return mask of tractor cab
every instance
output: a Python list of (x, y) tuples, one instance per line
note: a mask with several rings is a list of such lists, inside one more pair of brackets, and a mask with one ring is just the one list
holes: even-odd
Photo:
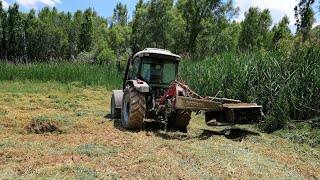
[(180, 56), (173, 54), (169, 51), (160, 49), (148, 48), (142, 51), (141, 51), (134, 55), (134, 56), (127, 65), (127, 68), (125, 73), (124, 84), (124, 89), (126, 81), (131, 80), (138, 80), (146, 82), (150, 87), (159, 87), (168, 88), (170, 84), (174, 82), (177, 78), (179, 62), (181, 58)]

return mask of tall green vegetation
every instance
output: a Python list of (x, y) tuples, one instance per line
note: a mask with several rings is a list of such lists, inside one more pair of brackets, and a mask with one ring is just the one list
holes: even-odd
[(130, 51), (129, 49), (130, 45), (130, 41), (131, 29), (128, 25), (128, 11), (126, 6), (121, 3), (117, 3), (115, 10), (114, 8), (114, 13), (112, 19), (111, 25), (108, 32), (108, 36), (107, 41), (109, 48), (108, 47), (104, 49), (104, 52), (109, 52), (110, 56), (112, 55), (111, 49), (115, 55), (121, 59), (126, 59), (122, 57), (121, 58), (119, 57), (125, 54), (127, 56)]
[(179, 1), (178, 7), (181, 12), (182, 12), (182, 16), (186, 23), (184, 29), (186, 33), (186, 37), (185, 41), (186, 47), (186, 51), (187, 51), (193, 54), (196, 52), (197, 40), (198, 37), (200, 33), (204, 30), (204, 26), (203, 25), (204, 21), (212, 17), (214, 13), (216, 13), (221, 5), (223, 3), (219, 0), (186, 0), (184, 1)]
[(107, 88), (111, 90), (121, 87), (121, 76), (118, 72), (113, 66), (109, 65), (94, 65), (88, 66), (84, 64), (72, 64), (68, 63), (48, 64), (41, 63), (24, 65), (22, 64), (17, 65), (5, 64), (0, 63), (0, 80), (14, 80), (23, 81), (25, 80), (46, 82), (51, 81), (56, 81), (61, 83), (78, 85), (83, 86), (102, 86)]
[(254, 53), (247, 53), (239, 55), (232, 53), (226, 53), (210, 58), (201, 61), (193, 62), (188, 61), (183, 63), (181, 68), (182, 76), (188, 85), (194, 90), (202, 95), (224, 97), (239, 99), (245, 102), (255, 102), (262, 105), (267, 116), (266, 127), (268, 131), (284, 128), (289, 119), (311, 119), (320, 116), (320, 93), (320, 82), (319, 78), (320, 74), (320, 47), (310, 47), (312, 48), (302, 49), (296, 52), (289, 58), (280, 53), (270, 52), (263, 53), (258, 51)]
[(280, 24), (275, 25), (272, 30), (274, 34), (273, 39), (273, 43), (277, 43), (278, 42), (282, 39), (287, 39), (291, 34), (291, 32), (289, 26), (288, 26), (290, 22), (288, 16), (284, 16), (280, 22), (278, 23)]
[(93, 28), (92, 11), (90, 8), (86, 10), (85, 11), (83, 15), (83, 21), (81, 24), (80, 35), (79, 46), (79, 50), (87, 52), (91, 50), (92, 46), (93, 36)]
[[(2, 42), (4, 37), (4, 33), (3, 29), (2, 20), (3, 17), (2, 17), (0, 12), (0, 57), (2, 56), (3, 52)], [(0, 10), (1, 12), (2, 6), (2, 2), (0, 2)]]
[(240, 47), (243, 49), (247, 50), (247, 49), (251, 50), (251, 49), (267, 47), (270, 45), (269, 30), (272, 23), (270, 12), (268, 9), (266, 9), (262, 11), (258, 8), (256, 7), (251, 7), (245, 14), (245, 18), (241, 25), (242, 26), (242, 30), (240, 34), (239, 41)]
[(24, 57), (25, 53), (24, 40), (25, 35), (24, 28), (23, 19), (23, 15), (20, 11), (19, 13), (19, 8), (18, 4), (14, 4), (13, 6), (9, 7), (8, 11), (7, 28), (8, 37), (7, 54), (9, 60), (12, 61), (16, 62), (17, 61), (21, 61)]
[(113, 26), (113, 24), (117, 24), (123, 26), (123, 27), (128, 25), (128, 10), (126, 5), (123, 5), (120, 1), (116, 6), (113, 13), (112, 22), (111, 22)]
[[(147, 1), (139, 0), (132, 15), (132, 19), (130, 22), (127, 7), (124, 3), (118, 3), (114, 9), (113, 16), (109, 18), (101, 17), (90, 7), (83, 12), (79, 10), (74, 13), (66, 12), (59, 12), (57, 8), (44, 7), (37, 14), (35, 10), (31, 10), (27, 14), (20, 12), (18, 4), (11, 6), (7, 12), (0, 8), (1, 31), (0, 38), (1, 43), (0, 56), (1, 61), (7, 61), (15, 63), (41, 62), (74, 61), (82, 57), (88, 57), (87, 62), (103, 64), (126, 59), (129, 53), (135, 53), (140, 50), (149, 47), (168, 49), (173, 52), (193, 59), (216, 55), (228, 51), (234, 52), (256, 50), (272, 50), (275, 44), (281, 44), (287, 40), (292, 42), (295, 40), (288, 27), (289, 20), (286, 16), (271, 29), (272, 21), (269, 10), (252, 7), (245, 13), (245, 19), (241, 22), (233, 21), (239, 12), (239, 8), (235, 6), (234, 1), (208, 0), (151, 0)], [(295, 9), (297, 21), (298, 32), (303, 33), (303, 40), (310, 34), (314, 15), (312, 8), (313, 0), (302, 0)]]
[(308, 36), (314, 22), (314, 16), (315, 14), (312, 8), (312, 6), (315, 2), (315, 0), (301, 0), (298, 5), (294, 8), (296, 21), (297, 31), (297, 32), (301, 32), (303, 36), (303, 40), (306, 40)]
[(36, 10), (32, 9), (27, 16), (25, 23), (25, 35), (26, 47), (26, 51), (27, 59), (36, 59), (38, 52), (39, 54), (38, 49), (40, 48), (40, 44), (38, 42), (39, 37), (36, 30), (40, 25), (40, 23), (38, 19), (36, 17), (35, 11)]
[(6, 50), (5, 52), (6, 46), (6, 33), (7, 29), (6, 26), (7, 14), (3, 9), (3, 5), (1, 0), (0, 3), (0, 59), (4, 59), (2, 58), (6, 57)]

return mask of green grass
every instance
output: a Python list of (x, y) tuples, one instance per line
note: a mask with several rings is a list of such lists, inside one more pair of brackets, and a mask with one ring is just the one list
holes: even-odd
[(317, 120), (311, 123), (298, 123), (290, 124), (290, 125), (289, 129), (276, 131), (277, 132), (273, 133), (285, 139), (287, 139), (293, 142), (299, 143), (302, 144), (306, 144), (312, 147), (320, 149), (320, 123), (320, 119)]
[(86, 86), (103, 86), (109, 89), (119, 88), (121, 84), (121, 73), (118, 73), (115, 67), (110, 65), (96, 65), (74, 64), (62, 63), (60, 64), (34, 64), (22, 65), (0, 64), (0, 80), (29, 80), (45, 82), (51, 81), (55, 81), (67, 84), (72, 83), (73, 85)]

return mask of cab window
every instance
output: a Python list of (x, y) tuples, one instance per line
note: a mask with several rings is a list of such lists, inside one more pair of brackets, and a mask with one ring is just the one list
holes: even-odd
[(139, 61), (140, 63), (139, 58), (135, 58), (133, 61), (130, 74), (131, 79), (135, 79), (137, 77), (139, 68)]

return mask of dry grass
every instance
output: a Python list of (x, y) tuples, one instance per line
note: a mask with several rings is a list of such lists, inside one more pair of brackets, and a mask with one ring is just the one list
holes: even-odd
[[(285, 140), (274, 135), (259, 133), (252, 127), (211, 127), (205, 126), (203, 117), (194, 115), (188, 133), (168, 132), (161, 131), (161, 125), (153, 122), (146, 122), (144, 130), (137, 132), (124, 131), (119, 122), (104, 117), (109, 113), (109, 104), (110, 92), (103, 88), (82, 88), (55, 83), (7, 82), (0, 82), (0, 135), (0, 179), (28, 179), (43, 178), (66, 179), (72, 178), (81, 179), (171, 179), (308, 179), (320, 178), (320, 155), (319, 150), (305, 145), (297, 144)], [(26, 129), (34, 120), (46, 123), (54, 122), (60, 132), (37, 134)]]

